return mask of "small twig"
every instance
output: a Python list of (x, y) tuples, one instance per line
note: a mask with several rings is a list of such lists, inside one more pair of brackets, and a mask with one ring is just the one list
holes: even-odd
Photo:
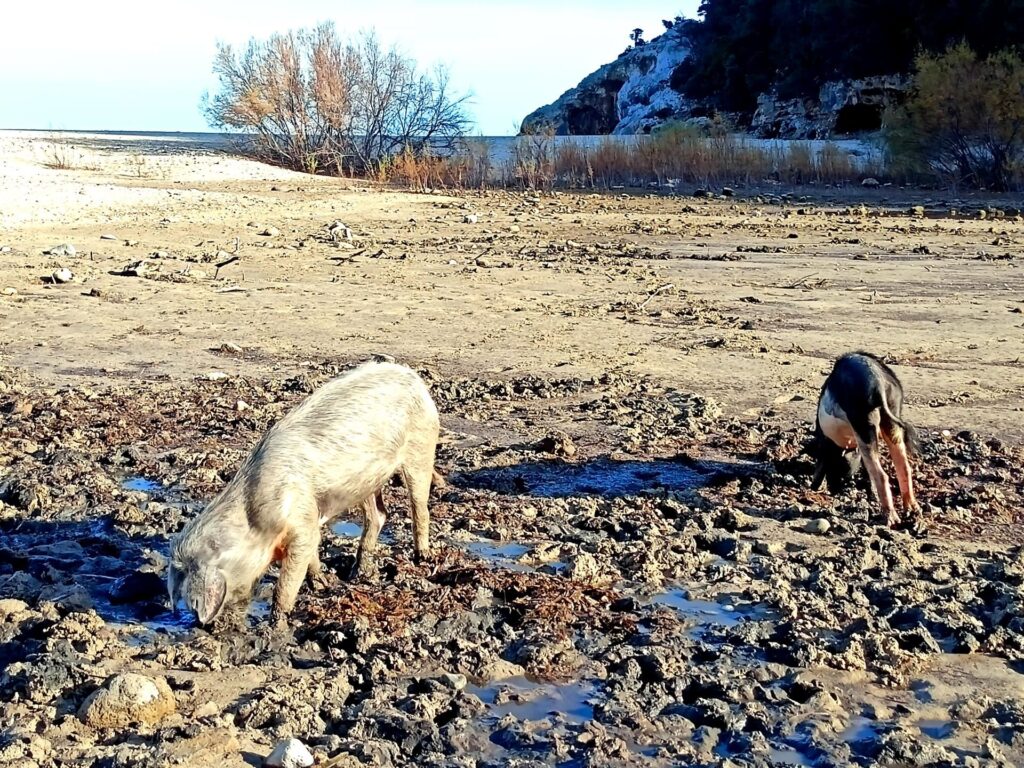
[(784, 287), (788, 289), (794, 289), (800, 286), (804, 283), (811, 278), (816, 276), (819, 273), (815, 272), (805, 276), (799, 279), (793, 283)]
[(640, 311), (644, 309), (648, 303), (661, 293), (667, 290), (674, 288), (674, 284), (668, 283), (657, 288), (648, 296), (646, 300), (637, 307), (637, 311)]
[(215, 265), (215, 279), (217, 279), (220, 269), (238, 261), (241, 258), (238, 256), (233, 256)]

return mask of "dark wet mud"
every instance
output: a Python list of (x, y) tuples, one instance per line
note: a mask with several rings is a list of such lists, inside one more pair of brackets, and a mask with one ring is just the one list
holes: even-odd
[[(449, 484), (432, 497), (434, 561), (414, 565), (403, 488), (384, 489), (389, 514), (374, 580), (347, 581), (361, 529), (357, 517), (332, 522), (323, 540), (324, 584), (305, 584), (289, 632), (267, 632), (266, 612), (276, 573), (271, 570), (245, 614), (207, 632), (168, 608), (164, 578), (168, 540), (226, 481), (263, 430), (341, 366), (323, 363), (294, 379), (199, 381), (183, 386), (140, 385), (101, 392), (46, 390), (5, 373), (0, 404), (0, 764), (47, 766), (251, 765), (280, 739), (298, 737), (329, 765), (536, 766), (1016, 765), (1024, 763), (1024, 564), (1020, 541), (1021, 449), (973, 434), (926, 434), (921, 470), (922, 521), (894, 531), (879, 526), (870, 497), (858, 487), (835, 499), (807, 490), (809, 463), (801, 453), (808, 426), (723, 418), (709, 400), (626, 379), (485, 381), (426, 372), (445, 418), (464, 426), (493, 409), (487, 428), (507, 439), (449, 434), (437, 461)], [(77, 717), (82, 704), (111, 674), (134, 672), (169, 681), (177, 711), (159, 721), (102, 730)], [(565, 436), (566, 412), (577, 431)]]

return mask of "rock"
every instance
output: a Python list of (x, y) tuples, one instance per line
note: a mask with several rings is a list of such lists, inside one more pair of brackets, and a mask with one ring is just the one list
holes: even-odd
[(231, 354), (235, 355), (243, 353), (243, 349), (240, 345), (230, 342), (224, 342), (218, 347), (217, 351), (226, 354)]
[(333, 240), (353, 240), (353, 232), (347, 225), (340, 221), (336, 220), (326, 227), (331, 235)]
[(123, 576), (114, 581), (109, 590), (109, 598), (113, 604), (135, 603), (149, 600), (166, 594), (166, 581), (157, 574), (152, 572), (134, 572)]
[(831, 529), (831, 524), (827, 519), (819, 518), (807, 522), (804, 527), (804, 531), (811, 534), (820, 535), (826, 534)]
[(468, 680), (464, 675), (452, 673), (445, 673), (440, 676), (439, 679), (445, 686), (453, 690), (458, 691), (464, 690), (468, 684)]
[(63, 284), (71, 282), (74, 278), (74, 274), (69, 268), (61, 268), (50, 274), (51, 282), (55, 284)]
[(722, 190), (722, 195), (725, 197), (735, 197), (735, 190), (729, 187), (724, 187)]
[(592, 583), (596, 581), (600, 574), (600, 570), (599, 565), (593, 555), (586, 552), (582, 552), (570, 559), (568, 566), (568, 574), (571, 579), (587, 583)]
[(872, 189), (878, 188), (880, 186), (880, 182), (876, 179), (872, 177), (868, 177), (863, 179), (861, 183), (862, 187)]
[(672, 87), (673, 75), (690, 54), (690, 43), (685, 32), (685, 25), (679, 24), (641, 46), (628, 49), (615, 61), (601, 67), (550, 104), (536, 110), (522, 120), (520, 134), (530, 134), (552, 129), (558, 135), (638, 134), (647, 132), (668, 120), (684, 120), (691, 117), (692, 104)]
[(577, 448), (572, 440), (567, 434), (559, 432), (552, 432), (543, 438), (537, 445), (537, 449), (542, 452), (567, 457), (571, 457), (577, 454)]
[(271, 226), (263, 229), (259, 234), (260, 236), (271, 237), (276, 237), (280, 235), (280, 230), (275, 227)]
[(117, 236), (110, 234), (105, 233), (100, 235), (100, 240), (112, 241), (120, 239)]
[(299, 740), (292, 738), (278, 743), (270, 754), (263, 761), (264, 768), (307, 768), (314, 765), (314, 758), (306, 746)]
[(2, 292), (3, 295), (8, 296), (14, 296), (18, 295), (17, 289), (12, 287), (5, 287)]
[(95, 728), (123, 728), (133, 724), (154, 725), (176, 710), (176, 702), (169, 686), (163, 678), (154, 679), (134, 673), (126, 673), (113, 676), (106, 681), (103, 687), (93, 692), (83, 703), (78, 712), (79, 720)]
[(9, 598), (5, 599), (0, 599), (0, 617), (5, 621), (16, 615), (26, 613), (29, 609), (29, 605), (24, 601), (16, 599)]
[(751, 122), (751, 132), (762, 138), (812, 139), (879, 129), (885, 108), (901, 103), (909, 89), (909, 78), (898, 75), (883, 75), (870, 77), (826, 82), (820, 88), (816, 98), (781, 99), (774, 93), (764, 93), (758, 97), (756, 110)]
[(54, 246), (43, 252), (46, 255), (57, 257), (72, 257), (76, 255), (77, 252), (76, 247), (69, 243), (66, 243)]
[(129, 276), (142, 277), (152, 271), (154, 271), (147, 260), (143, 259), (129, 263), (115, 274), (122, 276)]
[(463, 222), (469, 224), (475, 224), (478, 222), (478, 218), (477, 214), (466, 214), (463, 218)]

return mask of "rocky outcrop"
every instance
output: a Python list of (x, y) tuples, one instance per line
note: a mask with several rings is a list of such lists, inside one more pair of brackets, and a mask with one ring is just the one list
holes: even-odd
[(691, 104), (673, 86), (673, 75), (690, 54), (690, 44), (685, 35), (685, 24), (677, 23), (663, 34), (647, 43), (627, 50), (614, 61), (600, 68), (553, 102), (531, 113), (522, 121), (521, 134), (550, 128), (560, 135), (586, 135), (647, 133), (653, 128), (669, 120), (684, 119), (691, 116)]
[(907, 95), (909, 79), (896, 74), (859, 79), (827, 82), (820, 88), (817, 98), (781, 100), (774, 93), (762, 94), (758, 100), (758, 107), (751, 122), (751, 132), (762, 138), (814, 139), (881, 129), (883, 114), (886, 108), (899, 104)]

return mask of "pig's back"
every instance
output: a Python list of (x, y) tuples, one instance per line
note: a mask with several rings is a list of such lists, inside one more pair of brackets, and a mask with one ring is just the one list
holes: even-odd
[(350, 487), (352, 495), (359, 496), (365, 485), (372, 492), (393, 475), (403, 462), (408, 443), (432, 432), (436, 438), (438, 416), (426, 386), (414, 371), (399, 365), (383, 363), (368, 363), (328, 383), (312, 394), (271, 429), (252, 455), (262, 484), (269, 482), (278, 487), (299, 484), (320, 494), (340, 484)]

